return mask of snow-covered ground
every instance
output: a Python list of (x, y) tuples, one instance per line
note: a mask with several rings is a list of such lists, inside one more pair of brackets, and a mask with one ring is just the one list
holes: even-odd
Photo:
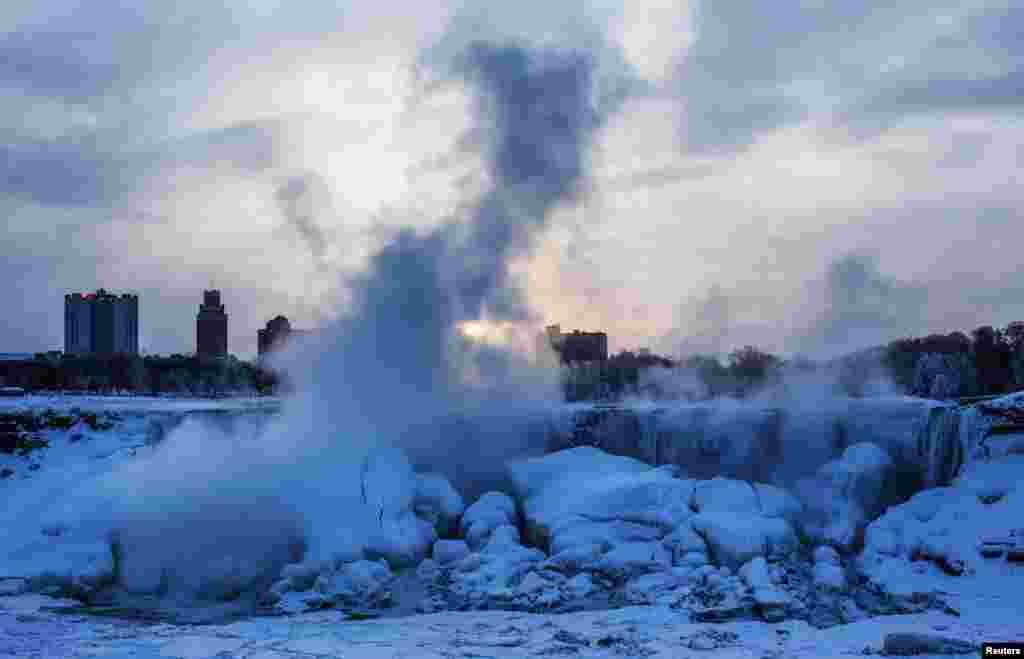
[[(300, 555), (285, 560), (287, 519), (265, 477), (285, 470), (292, 453), (275, 456), (273, 445), (236, 443), (274, 416), (276, 401), (53, 397), (4, 400), (0, 416), (29, 412), (40, 421), (11, 454), (0, 453), (0, 657), (438, 657), (610, 656), (837, 657), (881, 652), (887, 635), (909, 632), (933, 636), (916, 642), (970, 652), (981, 641), (1024, 641), (1024, 438), (1005, 433), (983, 451), (959, 450), (976, 448), (999, 415), (908, 400), (884, 402), (881, 415), (869, 400), (848, 415), (848, 445), (791, 488), (734, 478), (692, 478), (678, 462), (658, 466), (584, 445), (506, 464), (508, 489), (465, 502), (443, 475), (417, 473), (401, 451), (373, 449), (352, 483), (338, 477), (315, 481), (316, 495), (336, 502)], [(884, 494), (900, 461), (919, 461), (923, 473), (950, 463), (956, 475), (896, 506)], [(702, 423), (724, 442), (737, 442), (764, 414), (756, 410)], [(192, 571), (205, 603), (174, 592), (175, 579)], [(694, 442), (690, 425), (680, 425), (676, 435), (655, 432), (656, 441)], [(996, 409), (1024, 409), (1024, 395), (989, 404)], [(130, 506), (136, 487), (144, 488), (144, 508)], [(150, 533), (126, 534), (125, 524), (137, 523)], [(254, 514), (256, 518), (237, 526), (232, 516)], [(88, 527), (82, 519), (117, 521)], [(339, 497), (361, 490), (361, 501)], [(239, 542), (217, 545), (218, 534)], [(234, 613), (249, 617), (226, 624)]]
[(274, 410), (280, 406), (282, 400), (272, 397), (257, 397), (207, 398), (163, 396), (158, 397), (136, 395), (112, 396), (66, 394), (31, 394), (17, 397), (0, 397), (0, 412), (10, 412), (52, 409), (56, 411), (68, 411), (75, 408), (97, 412), (110, 411), (145, 413), (152, 412), (238, 411), (253, 410)]
[[(286, 617), (249, 619), (231, 624), (195, 627), (140, 623), (53, 612), (52, 607), (73, 605), (32, 594), (0, 599), (0, 655), (27, 659), (104, 657), (122, 659), (176, 658), (187, 659), (304, 659), (331, 657), (351, 659), (483, 657), (508, 658), (567, 656), (574, 657), (655, 657), (673, 659), (707, 656), (742, 659), (816, 659), (880, 654), (887, 635), (910, 632), (979, 645), (985, 641), (1021, 640), (1024, 627), (1020, 595), (1003, 589), (962, 601), (959, 617), (936, 611), (915, 615), (888, 616), (819, 630), (799, 620), (774, 623), (747, 621), (709, 625), (690, 623), (684, 613), (664, 606), (636, 607), (566, 614), (535, 614), (499, 611), (438, 613), (397, 619), (351, 621), (335, 610)], [(932, 659), (964, 655), (928, 654)]]

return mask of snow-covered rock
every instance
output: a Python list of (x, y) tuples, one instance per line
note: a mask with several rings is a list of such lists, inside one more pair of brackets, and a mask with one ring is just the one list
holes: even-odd
[(832, 546), (822, 545), (816, 548), (813, 555), (814, 562), (812, 574), (814, 585), (819, 588), (841, 591), (846, 589), (847, 585), (846, 575), (842, 565), (840, 556)]
[(671, 552), (673, 565), (680, 565), (686, 555), (693, 553), (698, 553), (706, 556), (707, 546), (705, 539), (692, 528), (691, 524), (683, 524), (662, 540), (663, 545)]
[(382, 519), (379, 527), (373, 529), (368, 539), (365, 554), (368, 559), (374, 560), (382, 558), (395, 568), (410, 567), (419, 564), (427, 555), (437, 537), (433, 525), (409, 511), (394, 517)]
[(485, 545), (481, 548), (481, 552), (488, 553), (495, 553), (521, 546), (519, 530), (516, 527), (509, 524), (504, 524), (493, 529)]
[(757, 497), (759, 514), (764, 517), (784, 519), (794, 525), (800, 525), (804, 512), (803, 505), (798, 498), (788, 491), (779, 487), (764, 483), (754, 483), (753, 487)]
[(693, 529), (706, 541), (711, 559), (718, 565), (736, 569), (748, 561), (759, 556), (781, 556), (793, 550), (799, 543), (796, 533), (790, 524), (782, 518), (770, 518), (741, 513), (714, 512), (697, 514), (692, 521)]
[(822, 545), (815, 548), (813, 555), (814, 561), (817, 563), (822, 563), (826, 564), (839, 565), (841, 561), (839, 554), (835, 549), (827, 545)]
[(620, 543), (653, 541), (661, 537), (663, 533), (659, 528), (620, 520), (604, 521), (592, 521), (583, 516), (574, 515), (560, 519), (549, 531), (552, 537), (549, 546), (551, 554), (557, 554), (576, 547), (598, 544), (607, 549)]
[(589, 544), (577, 544), (551, 556), (539, 567), (569, 574), (575, 574), (596, 561), (605, 551), (605, 546), (599, 542)]
[(747, 586), (752, 589), (773, 587), (774, 585), (771, 579), (767, 563), (763, 557), (759, 556), (742, 565), (738, 571), (738, 574)]
[(326, 604), (337, 606), (353, 606), (363, 608), (373, 608), (388, 605), (392, 599), (389, 587), (393, 579), (393, 575), (385, 561), (362, 560), (346, 564), (333, 573), (320, 575), (314, 585), (315, 594)]
[(398, 449), (376, 449), (368, 456), (361, 473), (361, 487), (363, 500), (372, 513), (368, 528), (361, 537), (353, 538), (350, 524), (340, 523), (339, 539), (318, 543), (310, 557), (317, 560), (332, 559), (336, 565), (357, 560), (364, 556), (372, 560), (384, 559), (395, 569), (417, 565), (428, 555), (438, 536), (450, 537), (457, 534), (464, 506), (462, 498), (445, 478), (438, 474), (416, 474), (407, 456)]
[(443, 538), (452, 538), (459, 532), (459, 522), (465, 508), (463, 498), (443, 475), (434, 473), (417, 475), (416, 487), (413, 505), (414, 512), (420, 517), (433, 525), (437, 534)]
[(752, 592), (752, 596), (762, 615), (767, 621), (776, 621), (784, 617), (787, 607), (791, 601), (790, 597), (772, 581), (765, 557), (758, 556), (742, 566), (738, 574)]
[(487, 492), (465, 510), (461, 520), (462, 533), (470, 548), (477, 549), (486, 543), (494, 529), (504, 525), (510, 525), (515, 526), (517, 517), (515, 503), (508, 495), (498, 492)]
[(416, 573), (418, 579), (425, 582), (432, 582), (436, 581), (441, 577), (442, 569), (440, 565), (433, 559), (426, 559), (417, 566)]
[(432, 555), (434, 561), (439, 565), (446, 565), (454, 563), (469, 555), (470, 550), (466, 542), (461, 540), (439, 540), (434, 543)]
[(696, 486), (693, 501), (694, 508), (701, 513), (737, 513), (760, 514), (760, 507), (757, 493), (752, 485), (748, 482), (720, 477), (716, 477), (706, 481), (700, 481)]
[(526, 499), (541, 492), (557, 482), (574, 477), (594, 477), (604, 475), (632, 473), (636, 474), (645, 473), (651, 470), (651, 466), (635, 459), (610, 454), (593, 447), (583, 446), (554, 452), (539, 458), (514, 461), (506, 464), (518, 498)]
[(29, 591), (29, 585), (26, 579), (19, 578), (2, 578), (0, 581), (0, 597), (7, 597), (20, 595)]
[(321, 561), (304, 561), (304, 562), (285, 565), (282, 569), (280, 578), (287, 581), (289, 589), (293, 591), (303, 591), (311, 589), (321, 573), (334, 569), (330, 563)]
[(562, 584), (562, 589), (567, 599), (583, 599), (595, 591), (596, 587), (590, 574), (586, 573), (579, 573)]
[(49, 552), (40, 553), (33, 557), (26, 570), (19, 572), (19, 576), (25, 577), (33, 590), (48, 586), (55, 585), (75, 595), (86, 595), (115, 581), (115, 564), (111, 546), (108, 542), (97, 541), (93, 542), (56, 542)]
[(671, 554), (658, 542), (627, 542), (615, 546), (592, 565), (592, 570), (616, 582), (623, 582), (644, 574), (668, 570), (671, 566)]
[(845, 573), (841, 566), (827, 563), (816, 562), (813, 567), (813, 581), (815, 586), (820, 588), (841, 591), (845, 590), (848, 584)]
[[(372, 560), (382, 558), (395, 568), (416, 566), (426, 557), (437, 536), (436, 527), (444, 518), (442, 504), (450, 505), (444, 501), (444, 489), (438, 478), (430, 477), (422, 479), (416, 475), (406, 455), (398, 449), (376, 449), (368, 457), (361, 473), (362, 498), (375, 514), (375, 525), (371, 520), (367, 533), (365, 556)], [(422, 509), (437, 513), (422, 518), (414, 509), (418, 493), (423, 494), (424, 488), (437, 497), (422, 499)], [(427, 505), (432, 501), (435, 505)]]
[(635, 577), (628, 581), (623, 588), (623, 596), (626, 602), (633, 604), (670, 604), (674, 602), (677, 596), (676, 591), (685, 587), (688, 582), (689, 573), (680, 573), (673, 570), (666, 570)]
[(660, 538), (690, 517), (693, 481), (676, 479), (664, 470), (656, 470), (635, 459), (609, 455), (590, 447), (579, 447), (533, 459), (510, 462), (507, 469), (525, 514), (526, 536), (529, 542), (557, 554), (577, 546), (600, 544), (606, 548), (621, 543), (650, 541)]
[(544, 553), (536, 549), (529, 549), (519, 544), (518, 530), (511, 525), (503, 524), (492, 529), (484, 546), (477, 552), (471, 553), (454, 563), (450, 575), (451, 582), (450, 589), (452, 594), (472, 603), (488, 600), (512, 601), (517, 595), (513, 586), (547, 557)]

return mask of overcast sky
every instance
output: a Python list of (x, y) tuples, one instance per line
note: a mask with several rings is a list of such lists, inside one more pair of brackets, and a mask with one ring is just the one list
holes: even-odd
[(671, 352), (721, 350), (750, 343), (785, 353), (832, 354), (905, 335), (1024, 320), (1024, 180), (1024, 7), (1009, 0), (909, 0), (903, 3), (700, 1), (480, 2), (197, 0), (127, 3), (110, 0), (42, 0), (0, 4), (0, 272), (6, 309), (0, 327), (0, 353), (62, 348), (64, 293), (99, 288), (139, 293), (142, 350), (161, 353), (194, 351), (195, 316), (203, 288), (220, 287), (229, 315), (229, 350), (244, 357), (255, 353), (256, 329), (280, 312), (302, 328), (325, 322), (345, 301), (346, 277), (359, 271), (369, 253), (403, 226), (425, 229), (455, 216), (485, 187), (465, 82), (443, 74), (444, 64), (474, 42), (509, 43), (586, 52), (595, 59), (596, 95), (616, 98), (616, 110), (597, 128), (586, 156), (585, 194), (555, 209), (546, 230), (513, 269), (537, 318), (572, 328), (608, 330), (613, 349), (646, 346)]

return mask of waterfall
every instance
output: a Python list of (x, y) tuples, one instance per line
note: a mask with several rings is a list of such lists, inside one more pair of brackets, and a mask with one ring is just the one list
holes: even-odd
[(886, 451), (894, 462), (887, 486), (889, 502), (903, 501), (921, 489), (949, 485), (968, 463), (998, 451), (987, 438), (994, 420), (975, 406), (962, 408), (949, 403), (908, 397), (882, 397), (856, 399), (837, 398), (806, 404), (791, 400), (773, 407), (751, 402), (720, 400), (696, 403), (640, 404), (629, 407), (589, 405), (573, 405), (557, 413), (548, 427), (547, 451), (588, 444), (613, 454), (636, 458), (654, 466), (675, 465), (692, 478), (728, 477), (789, 486), (840, 455), (847, 445), (869, 441)]
[(918, 438), (919, 458), (922, 470), (922, 485), (926, 488), (947, 486), (957, 474), (964, 461), (960, 432), (961, 409), (950, 406), (931, 408), (925, 425)]

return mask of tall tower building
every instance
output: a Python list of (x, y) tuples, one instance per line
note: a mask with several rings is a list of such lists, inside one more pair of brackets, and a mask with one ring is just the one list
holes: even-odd
[(226, 357), (228, 353), (227, 344), (227, 335), (228, 317), (221, 302), (220, 290), (205, 290), (203, 296), (203, 302), (200, 306), (196, 319), (197, 355), (201, 357)]
[(289, 336), (293, 331), (287, 318), (281, 315), (279, 315), (267, 322), (265, 328), (257, 331), (258, 355), (261, 357), (282, 346), (285, 344)]
[(83, 294), (78, 293), (65, 295), (65, 353), (75, 355), (87, 355), (138, 354), (138, 296), (126, 293), (119, 296), (108, 292), (104, 289), (99, 289), (95, 293)]
[(65, 338), (64, 353), (71, 355), (84, 355), (92, 352), (92, 306), (88, 298), (79, 293), (65, 295)]

